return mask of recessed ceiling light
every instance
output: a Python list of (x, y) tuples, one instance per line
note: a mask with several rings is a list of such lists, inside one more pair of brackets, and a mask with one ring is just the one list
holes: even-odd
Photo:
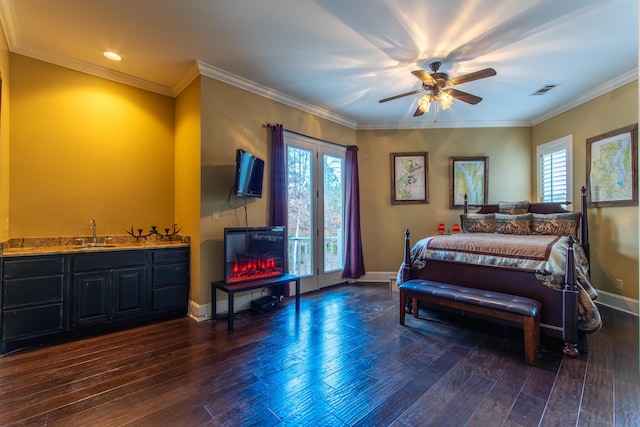
[(107, 58), (114, 61), (121, 61), (122, 59), (122, 57), (116, 53), (111, 51), (106, 51), (102, 54)]

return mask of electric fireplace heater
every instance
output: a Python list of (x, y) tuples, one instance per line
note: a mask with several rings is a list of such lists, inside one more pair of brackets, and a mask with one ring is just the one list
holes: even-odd
[(272, 227), (224, 228), (224, 279), (226, 284), (230, 284), (279, 276), (287, 274), (287, 241), (286, 226), (273, 226)]

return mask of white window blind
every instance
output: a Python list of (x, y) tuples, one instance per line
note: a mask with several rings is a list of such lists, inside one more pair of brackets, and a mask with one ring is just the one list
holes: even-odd
[(563, 202), (568, 200), (572, 201), (572, 136), (571, 135), (543, 144), (537, 147), (538, 166), (538, 192), (539, 200), (543, 202)]

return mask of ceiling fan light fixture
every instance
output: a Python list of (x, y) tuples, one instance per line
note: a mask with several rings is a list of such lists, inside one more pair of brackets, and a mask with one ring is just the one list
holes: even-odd
[(453, 102), (453, 98), (449, 93), (445, 92), (441, 92), (440, 97), (440, 103), (442, 110), (445, 110), (452, 106)]
[(432, 99), (431, 95), (427, 94), (420, 98), (418, 102), (418, 105), (421, 111), (425, 112), (429, 112), (430, 107)]

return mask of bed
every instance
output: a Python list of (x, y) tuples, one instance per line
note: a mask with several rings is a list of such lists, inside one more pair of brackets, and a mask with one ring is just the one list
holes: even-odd
[(582, 187), (580, 212), (572, 212), (562, 207), (568, 203), (501, 202), (497, 204), (476, 206), (477, 211), (471, 214), (466, 199), (461, 217), (462, 233), (424, 237), (411, 247), (409, 229), (405, 233), (404, 260), (398, 272), (398, 285), (410, 279), (422, 279), (532, 298), (541, 303), (541, 333), (564, 339), (563, 353), (573, 357), (585, 350), (582, 338), (587, 334), (597, 332), (601, 326), (601, 318), (594, 302), (598, 294), (589, 281), (589, 248), (586, 209), (586, 189)]

